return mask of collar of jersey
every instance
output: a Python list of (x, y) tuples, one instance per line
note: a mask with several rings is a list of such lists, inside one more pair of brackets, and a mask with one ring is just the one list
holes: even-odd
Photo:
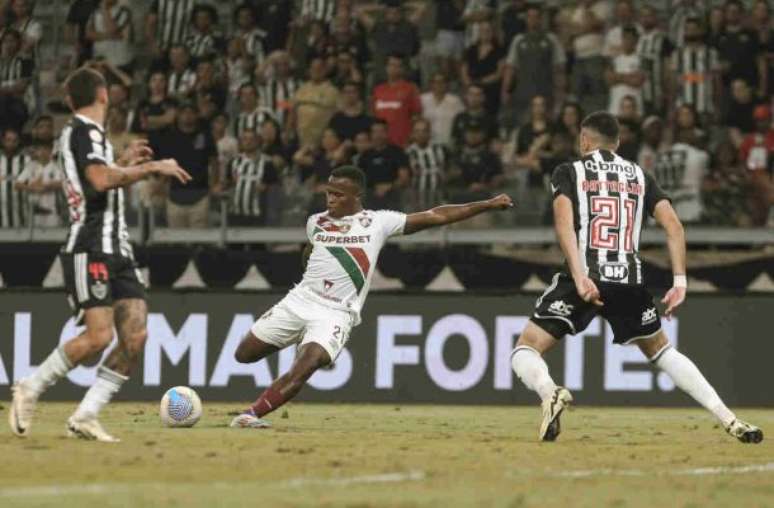
[(85, 122), (93, 125), (97, 127), (102, 131), (103, 129), (102, 125), (101, 125), (93, 120), (83, 115), (79, 114), (76, 113), (75, 116), (81, 120)]

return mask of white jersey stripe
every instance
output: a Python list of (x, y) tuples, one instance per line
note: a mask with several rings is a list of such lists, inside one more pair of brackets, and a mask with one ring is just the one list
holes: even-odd
[(70, 143), (71, 135), (73, 129), (71, 125), (67, 125), (62, 131), (60, 138), (60, 154), (67, 181), (64, 185), (69, 185), (70, 191), (74, 193), (80, 201), (77, 208), (77, 220), (73, 220), (71, 212), (71, 218), (72, 222), (67, 243), (65, 248), (65, 252), (72, 252), (78, 237), (80, 231), (86, 219), (86, 201), (81, 182), (78, 174), (77, 167)]
[(585, 274), (589, 274), (589, 269), (586, 257), (589, 220), (588, 204), (583, 187), (583, 182), (586, 180), (585, 169), (582, 161), (575, 161), (574, 166), (576, 174), (576, 182), (577, 188), (576, 193), (579, 206), (579, 217), (580, 227), (578, 237), (579, 247), (579, 251), (582, 267)]
[(107, 205), (103, 215), (102, 236), (102, 249), (105, 254), (113, 254), (112, 237), (113, 232), (114, 208), (115, 190), (111, 190), (107, 192)]
[[(601, 184), (599, 188), (598, 195), (601, 197), (608, 197), (608, 192), (607, 188), (604, 184), (607, 180), (607, 171), (597, 171), (597, 179)], [(608, 249), (601, 248), (597, 250), (598, 266), (601, 267), (607, 262)], [(592, 156), (597, 164), (601, 164), (605, 162), (599, 151), (595, 151)], [(600, 228), (600, 237), (604, 231)], [(586, 201), (586, 197), (584, 196), (583, 200)], [(594, 231), (591, 232), (593, 237)]]
[[(635, 253), (639, 252), (640, 233), (642, 228), (643, 214), (645, 206), (645, 195), (643, 194), (639, 199), (635, 214), (635, 223), (633, 233), (633, 248)], [(635, 165), (635, 170), (637, 182), (641, 189), (645, 189), (645, 184), (646, 186), (644, 171), (640, 166)], [(637, 271), (636, 278), (637, 285), (643, 282), (641, 261), (638, 254), (634, 256)]]

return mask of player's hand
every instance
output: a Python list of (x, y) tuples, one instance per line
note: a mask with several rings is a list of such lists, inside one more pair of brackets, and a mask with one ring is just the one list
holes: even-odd
[(147, 139), (132, 140), (125, 150), (122, 158), (128, 161), (128, 165), (134, 165), (146, 162), (152, 159), (153, 155), (153, 151), (149, 145)]
[(601, 300), (600, 292), (592, 279), (586, 276), (583, 276), (575, 280), (576, 288), (578, 295), (585, 301), (593, 304), (597, 306), (603, 306), (604, 304)]
[(500, 194), (495, 197), (488, 200), (489, 208), (496, 210), (505, 210), (511, 208), (515, 206), (513, 201), (511, 197), (506, 194)]
[(686, 287), (672, 287), (662, 300), (662, 303), (666, 304), (667, 308), (664, 312), (665, 317), (669, 320), (678, 306), (679, 306), (684, 302), (686, 295)]
[(175, 178), (179, 181), (184, 184), (188, 183), (192, 179), (191, 175), (178, 165), (178, 163), (173, 159), (167, 159), (155, 162), (155, 172), (158, 174)]

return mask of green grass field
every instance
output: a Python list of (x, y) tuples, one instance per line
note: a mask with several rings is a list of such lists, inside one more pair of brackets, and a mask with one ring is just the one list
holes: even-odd
[[(64, 422), (76, 404), (41, 403), (32, 436), (20, 440), (7, 431), (0, 436), (0, 507), (131, 507), (176, 506), (184, 507), (367, 506), (645, 507), (774, 506), (774, 433), (760, 445), (742, 445), (719, 429), (711, 418), (700, 410), (579, 408), (563, 416), (563, 434), (556, 443), (536, 443), (539, 411), (535, 408), (308, 404), (294, 404), (272, 416), (273, 430), (235, 430), (225, 427), (237, 405), (206, 404), (205, 416), (194, 429), (162, 429), (155, 404), (120, 403), (109, 406), (101, 419), (107, 428), (124, 441), (116, 445), (65, 439)], [(774, 410), (744, 410), (740, 416), (774, 432)], [(0, 416), (5, 426), (8, 404), (3, 401)]]

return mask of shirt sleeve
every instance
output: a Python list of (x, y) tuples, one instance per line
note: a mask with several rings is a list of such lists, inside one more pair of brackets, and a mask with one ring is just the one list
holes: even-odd
[(556, 36), (552, 34), (548, 34), (548, 38), (551, 42), (552, 46), (552, 53), (553, 63), (555, 67), (562, 66), (566, 63), (566, 57), (565, 52), (561, 44)]
[(510, 44), (506, 60), (506, 64), (517, 69), (519, 65), (517, 47), (523, 35), (518, 35), (514, 37)]
[(551, 185), (552, 195), (554, 199), (560, 195), (564, 195), (571, 199), (575, 198), (575, 190), (572, 167), (570, 164), (564, 163), (566, 164), (561, 164), (555, 168), (551, 177)]
[(377, 223), (383, 233), (385, 238), (403, 234), (406, 222), (407, 215), (401, 212), (386, 210), (382, 210), (375, 212)]
[(308, 239), (311, 242), (313, 239), (315, 227), (316, 226), (317, 214), (310, 216), (307, 221), (306, 227), (306, 231)]
[(645, 177), (646, 181), (645, 186), (645, 206), (647, 211), (650, 216), (653, 216), (657, 204), (663, 200), (671, 201), (671, 200), (665, 191), (661, 188), (656, 180), (651, 173), (645, 171)]
[(82, 125), (74, 129), (72, 134), (73, 138), (72, 140), (77, 167), (84, 170), (88, 165), (97, 164), (108, 165), (104, 148), (105, 144), (104, 136), (95, 125)]

